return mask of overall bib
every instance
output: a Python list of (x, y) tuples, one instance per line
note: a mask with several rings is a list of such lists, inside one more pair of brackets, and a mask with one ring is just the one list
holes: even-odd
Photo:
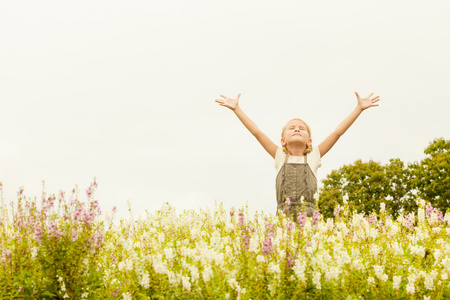
[(297, 220), (297, 215), (300, 210), (301, 206), (300, 200), (302, 196), (304, 197), (303, 201), (305, 210), (308, 217), (312, 217), (315, 209), (315, 204), (314, 195), (317, 190), (317, 180), (307, 162), (307, 155), (304, 156), (304, 163), (288, 163), (288, 155), (286, 155), (286, 159), (279, 172), (276, 178), (277, 210), (280, 210), (284, 213), (286, 213), (286, 198), (290, 198), (290, 205), (288, 209), (288, 217), (292, 216), (296, 222)]

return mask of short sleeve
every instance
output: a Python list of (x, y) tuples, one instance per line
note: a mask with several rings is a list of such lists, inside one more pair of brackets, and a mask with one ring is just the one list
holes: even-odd
[(281, 147), (277, 147), (277, 148), (275, 156), (274, 165), (277, 171), (279, 170), (284, 162), (285, 158), (285, 154), (282, 149)]
[(312, 170), (316, 176), (317, 178), (317, 170), (320, 166), (321, 168), (321, 159), (320, 152), (318, 147), (313, 147), (313, 148), (312, 152), (308, 154), (308, 162), (310, 165)]

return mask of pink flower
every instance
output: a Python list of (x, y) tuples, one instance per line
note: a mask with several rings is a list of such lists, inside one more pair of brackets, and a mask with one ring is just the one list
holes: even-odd
[(42, 241), (42, 237), (43, 235), (40, 229), (38, 228), (35, 229), (36, 241), (39, 243), (43, 242)]
[(239, 225), (243, 225), (245, 220), (245, 217), (243, 212), (239, 212), (238, 216), (239, 224)]
[(340, 212), (340, 207), (338, 206), (337, 205), (334, 209), (334, 216), (337, 217), (339, 216)]
[(72, 242), (75, 242), (77, 238), (77, 232), (74, 228), (72, 232), (72, 237), (71, 238)]
[(376, 215), (373, 213), (371, 213), (368, 219), (368, 222), (372, 225), (376, 223)]
[(318, 224), (320, 216), (320, 212), (316, 210), (315, 209), (313, 216), (313, 221), (315, 224), (316, 225)]
[(272, 247), (273, 247), (272, 241), (272, 237), (267, 237), (266, 240), (263, 241), (263, 246), (262, 253), (263, 255), (267, 255), (273, 251)]
[(290, 221), (287, 223), (287, 229), (288, 231), (292, 231), (294, 227), (294, 223)]
[(305, 224), (306, 219), (306, 215), (301, 212), (298, 215), (297, 221), (300, 227), (303, 227)]
[(287, 197), (286, 200), (286, 204), (289, 206), (291, 203), (291, 201), (289, 197)]

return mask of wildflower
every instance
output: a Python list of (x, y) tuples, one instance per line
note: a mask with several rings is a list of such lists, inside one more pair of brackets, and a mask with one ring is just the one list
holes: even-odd
[(144, 287), (146, 289), (148, 289), (150, 285), (149, 286), (150, 282), (149, 274), (147, 272), (143, 274), (140, 281), (140, 285)]
[(75, 242), (77, 238), (77, 232), (74, 228), (72, 232), (72, 237), (71, 238), (72, 242)]
[(339, 215), (341, 210), (339, 206), (336, 206), (334, 209), (334, 216), (337, 218)]
[(288, 253), (287, 256), (287, 268), (291, 268), (295, 265), (294, 264), (295, 255), (291, 253)]
[(256, 259), (258, 263), (262, 263), (266, 260), (265, 259), (263, 255), (258, 255), (256, 258)]
[(406, 290), (408, 294), (414, 294), (415, 290), (414, 284), (412, 283), (408, 283), (406, 287)]
[(123, 298), (123, 300), (132, 300), (132, 296), (131, 296), (130, 292), (127, 292), (122, 294)]
[(393, 289), (398, 290), (400, 286), (401, 280), (401, 276), (394, 276), (393, 279)]
[(370, 276), (370, 278), (369, 276), (367, 280), (370, 284), (374, 285), (372, 284), (375, 284), (375, 280), (374, 277)]
[(271, 273), (280, 274), (281, 272), (279, 265), (272, 262), (270, 262), (268, 268), (268, 272)]
[(189, 277), (183, 276), (180, 278), (182, 279), (182, 283), (183, 289), (190, 291), (191, 289), (191, 284), (189, 280)]
[(244, 225), (245, 221), (245, 217), (243, 212), (239, 212), (238, 217), (239, 222), (238, 220), (239, 225)]
[(321, 282), (320, 284), (321, 275), (320, 271), (316, 272), (315, 272), (313, 276), (313, 280), (312, 278), (313, 284), (317, 287), (315, 288), (321, 290)]
[(317, 226), (318, 222), (319, 222), (320, 212), (317, 210), (315, 210), (313, 216), (313, 221), (316, 226)]
[(250, 236), (249, 245), (249, 251), (256, 253), (260, 252), (259, 251), (259, 243), (257, 239), (257, 238), (252, 236), (251, 238)]
[(206, 266), (202, 272), (202, 277), (204, 282), (207, 283), (213, 275), (213, 272), (210, 266)]
[(300, 227), (303, 227), (305, 225), (306, 219), (306, 215), (301, 212), (299, 212), (297, 220)]
[(286, 199), (286, 205), (289, 206), (290, 206), (291, 202), (290, 198), (288, 196)]
[(294, 223), (291, 221), (290, 220), (287, 224), (287, 229), (288, 231), (292, 231), (294, 227)]
[(264, 242), (263, 240), (263, 248), (262, 253), (263, 255), (267, 255), (273, 251), (272, 246), (273, 246), (272, 241), (272, 237), (268, 236)]
[(376, 220), (376, 215), (373, 213), (371, 213), (369, 217), (369, 218), (368, 222), (372, 225), (375, 224)]

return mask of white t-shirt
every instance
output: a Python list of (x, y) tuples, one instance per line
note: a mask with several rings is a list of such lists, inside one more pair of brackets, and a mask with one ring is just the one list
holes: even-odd
[[(316, 178), (317, 178), (317, 170), (321, 165), (321, 158), (319, 150), (317, 147), (313, 147), (312, 152), (308, 153), (307, 156), (307, 162)], [(286, 159), (286, 154), (281, 147), (278, 147), (275, 156), (275, 167), (278, 175), (279, 172)], [(290, 155), (288, 159), (288, 163), (304, 163), (304, 156), (294, 156)]]

